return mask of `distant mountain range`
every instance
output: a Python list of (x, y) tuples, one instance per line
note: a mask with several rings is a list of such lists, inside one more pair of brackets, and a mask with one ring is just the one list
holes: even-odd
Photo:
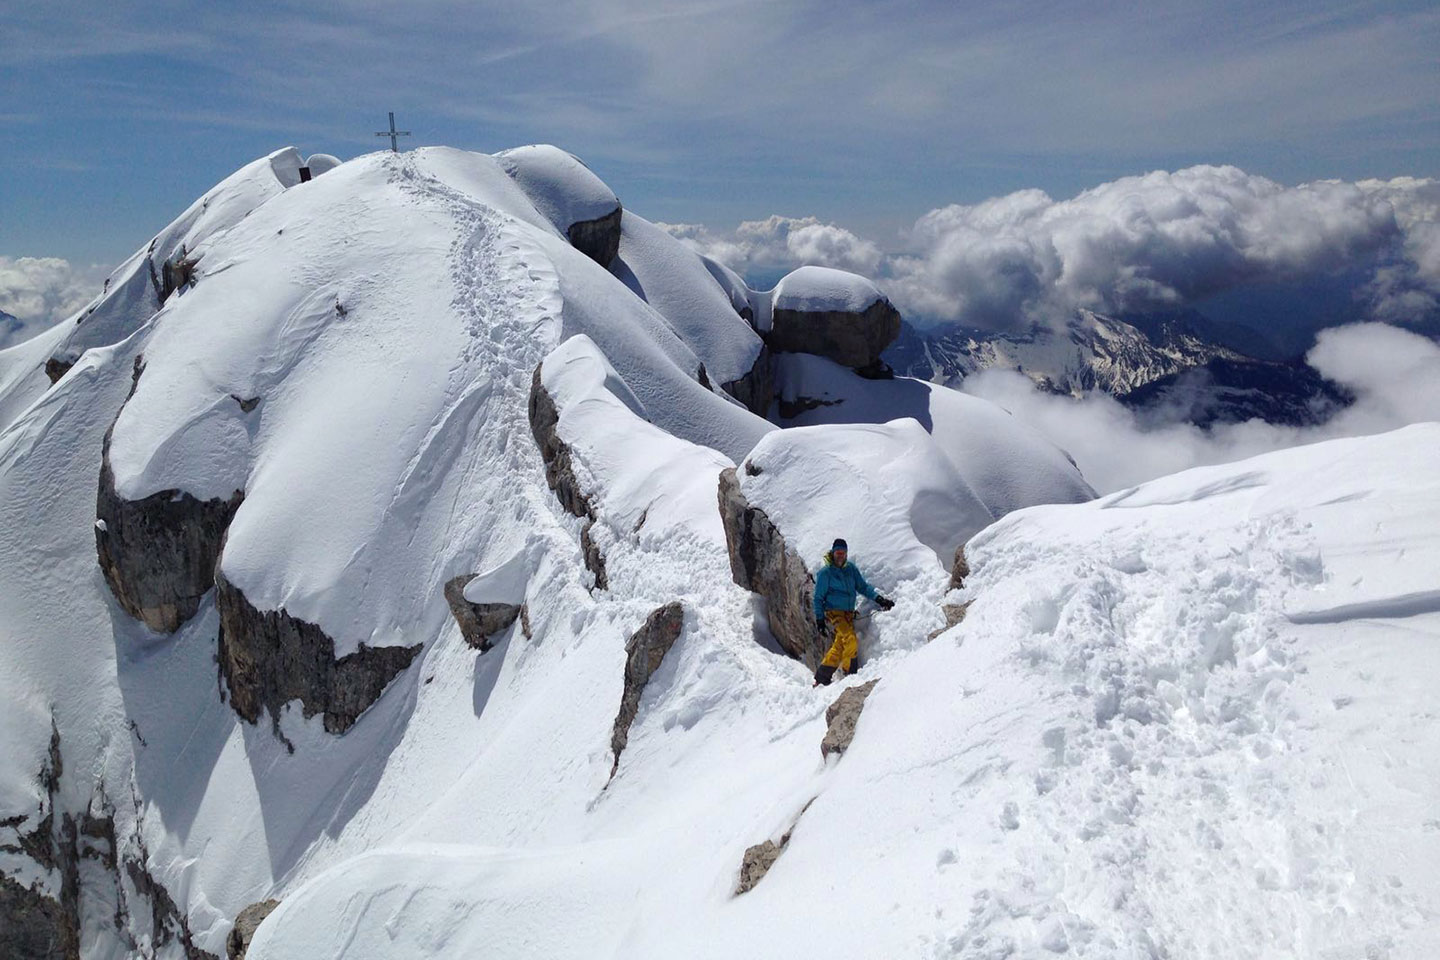
[(1228, 324), (1217, 324), (1192, 311), (1131, 315), (1121, 319), (1080, 309), (1062, 329), (1036, 326), (1020, 333), (961, 328), (939, 333), (923, 332), (907, 324), (884, 356), (897, 373), (955, 387), (971, 374), (991, 368), (1021, 372), (1046, 392), (1077, 397), (1096, 390), (1106, 392), (1129, 406), (1156, 410), (1202, 425), (1259, 418), (1275, 423), (1302, 425), (1321, 421), (1352, 399), (1299, 359), (1279, 360), (1280, 351), (1252, 329)]

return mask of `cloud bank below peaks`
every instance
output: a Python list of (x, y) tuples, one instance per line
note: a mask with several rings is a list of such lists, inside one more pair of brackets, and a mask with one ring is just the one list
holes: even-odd
[(1408, 177), (1354, 182), (1318, 181), (1289, 187), (1232, 166), (1203, 166), (1115, 179), (1062, 201), (1032, 188), (972, 205), (949, 205), (924, 214), (905, 235), (903, 248), (892, 253), (840, 226), (808, 218), (777, 217), (743, 223), (729, 235), (686, 224), (667, 228), (697, 249), (743, 273), (812, 263), (852, 270), (874, 277), (909, 318), (923, 325), (951, 324), (1007, 330), (1065, 318), (1081, 307), (1111, 314), (1187, 306), (1247, 285), (1299, 282), (1353, 271), (1359, 278), (1352, 293), (1362, 314), (1395, 323), (1429, 314), (1440, 308), (1440, 181)]
[(31, 335), (66, 318), (87, 305), (100, 291), (107, 270), (97, 266), (79, 267), (64, 259), (49, 257), (40, 258), (0, 256), (0, 311), (11, 314), (25, 322)]
[(1258, 420), (1203, 429), (1175, 418), (1156, 420), (1155, 411), (1136, 411), (1101, 393), (1091, 393), (1081, 400), (1039, 392), (1028, 378), (1010, 371), (988, 370), (966, 379), (963, 390), (1001, 405), (1070, 453), (1089, 482), (1103, 494), (1188, 468), (1237, 460), (1282, 448), (1336, 438), (1374, 434), (1425, 421), (1440, 421), (1440, 345), (1418, 334), (1381, 323), (1364, 323), (1322, 330), (1305, 361), (1322, 375), (1350, 390), (1356, 401), (1316, 427), (1294, 427), (1271, 424)]

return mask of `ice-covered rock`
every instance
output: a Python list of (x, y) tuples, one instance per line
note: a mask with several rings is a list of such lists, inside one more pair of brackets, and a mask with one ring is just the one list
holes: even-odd
[(553, 145), (544, 144), (513, 148), (496, 154), (497, 159), (546, 218), (579, 250), (602, 266), (608, 268), (618, 252), (621, 240), (622, 214), (620, 202), (613, 192), (576, 157)]
[(784, 276), (771, 294), (771, 316), (767, 339), (772, 351), (808, 353), (822, 356), (871, 376), (881, 376), (888, 371), (879, 357), (900, 333), (900, 313), (869, 279), (831, 268), (806, 265)]

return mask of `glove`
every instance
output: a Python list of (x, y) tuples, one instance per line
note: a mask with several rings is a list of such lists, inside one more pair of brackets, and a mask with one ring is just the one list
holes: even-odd
[(824, 615), (816, 617), (815, 622), (818, 631), (823, 634), (827, 631), (827, 623)]
[(883, 610), (888, 611), (894, 607), (894, 601), (882, 595), (877, 595), (874, 602)]

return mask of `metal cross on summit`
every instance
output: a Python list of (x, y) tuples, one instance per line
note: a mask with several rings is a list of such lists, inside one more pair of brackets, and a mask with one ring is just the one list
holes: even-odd
[(398, 137), (411, 135), (411, 131), (397, 131), (395, 125), (395, 116), (393, 111), (388, 113), (389, 121), (389, 131), (384, 131), (376, 132), (375, 136), (389, 137), (391, 141), (392, 151), (398, 153)]

